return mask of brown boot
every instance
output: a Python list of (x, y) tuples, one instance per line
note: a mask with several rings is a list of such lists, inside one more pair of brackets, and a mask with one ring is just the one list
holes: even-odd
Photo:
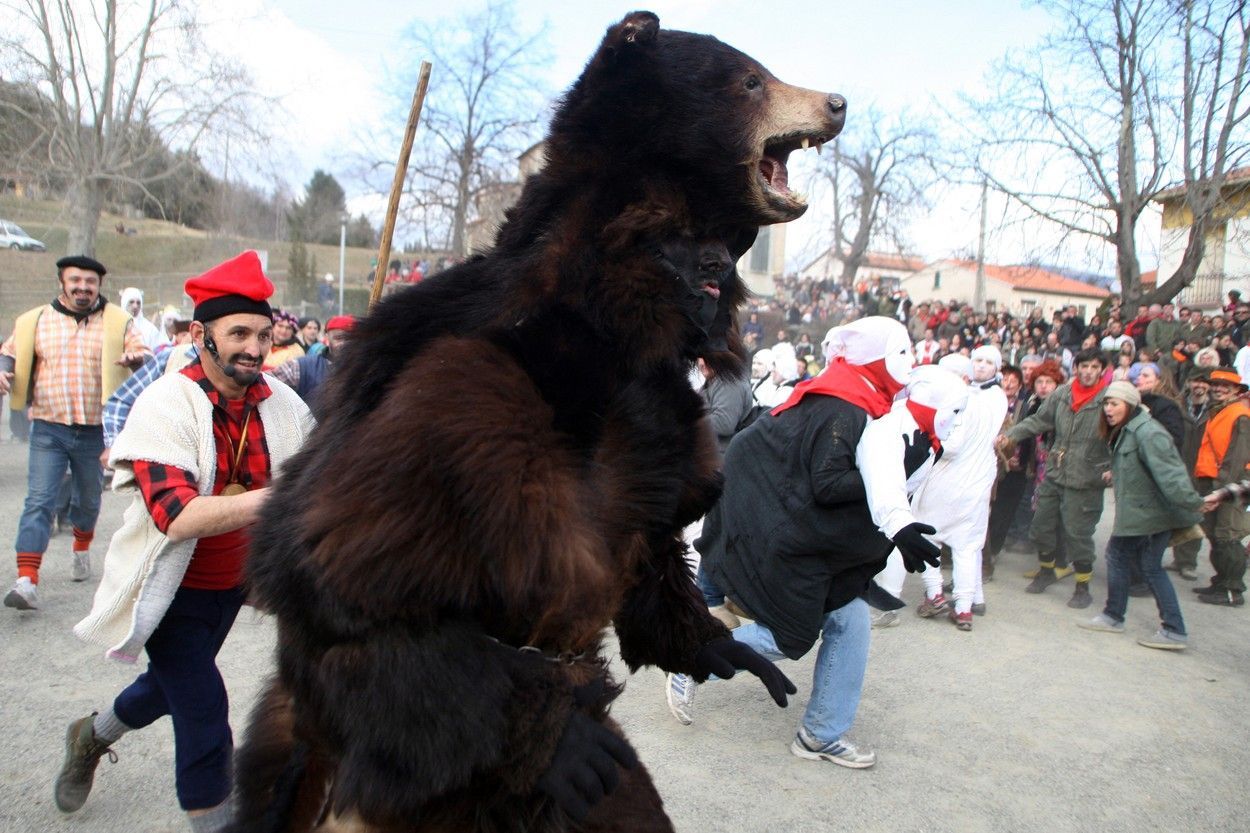
[(55, 782), (54, 794), (56, 807), (65, 814), (75, 812), (83, 806), (92, 788), (95, 771), (102, 756), (107, 755), (114, 764), (117, 760), (117, 754), (110, 749), (108, 744), (96, 738), (93, 727), (94, 713), (71, 723), (67, 729), (65, 760)]
[(1089, 589), (1089, 580), (1078, 580), (1075, 584), (1073, 596), (1067, 604), (1068, 607), (1078, 609), (1088, 608), (1092, 603), (1092, 596)]

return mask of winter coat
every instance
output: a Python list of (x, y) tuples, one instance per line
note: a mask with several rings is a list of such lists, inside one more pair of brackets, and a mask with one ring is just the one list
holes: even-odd
[(1046, 465), (1046, 479), (1062, 488), (1079, 489), (1106, 488), (1101, 475), (1109, 469), (1110, 456), (1106, 442), (1099, 436), (1098, 426), (1102, 416), (1103, 391), (1084, 404), (1078, 412), (1072, 412), (1072, 383), (1068, 382), (1056, 389), (1043, 403), (1035, 414), (1021, 421), (1007, 432), (1008, 438), (1015, 442), (1031, 437), (1053, 431), (1053, 440), (1050, 444)]
[(753, 404), (753, 395), (750, 387), (745, 381), (725, 376), (708, 379), (699, 393), (704, 401), (710, 423), (717, 438), (718, 448), (722, 458), (743, 417)]
[(1140, 407), (1124, 426), (1114, 440), (1111, 452), (1111, 464), (1115, 501), (1115, 519), (1112, 534), (1116, 536), (1145, 536), (1168, 530), (1190, 527), (1199, 521), (1202, 499), (1195, 490), (1171, 435), (1146, 409)]
[(1172, 400), (1160, 395), (1152, 393), (1142, 394), (1142, 403), (1149, 411), (1151, 416), (1167, 430), (1178, 450), (1183, 449), (1185, 434), (1185, 420), (1178, 405)]
[(856, 463), (855, 450), (870, 417), (864, 410), (835, 397), (813, 395), (775, 417), (765, 414), (731, 441), (724, 459), (725, 486), (721, 498), (706, 517), (702, 536), (695, 543), (707, 572), (722, 590), (772, 631), (783, 654), (795, 660), (808, 651), (819, 635), (825, 613), (843, 606), (864, 591), (872, 577), (882, 569), (893, 544), (875, 525), (867, 504), (864, 483)]

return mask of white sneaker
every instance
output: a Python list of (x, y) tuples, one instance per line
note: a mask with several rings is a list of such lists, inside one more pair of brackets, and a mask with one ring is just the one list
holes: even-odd
[(876, 611), (872, 613), (871, 620), (871, 628), (878, 629), (892, 627), (896, 626), (900, 624), (900, 618), (896, 611), (891, 610), (889, 611)]
[(85, 581), (91, 578), (91, 569), (90, 556), (89, 552), (80, 552), (74, 551), (72, 555), (71, 577), (72, 581), (79, 582)]
[(19, 577), (13, 587), (4, 598), (4, 606), (14, 608), (18, 610), (33, 610), (38, 609), (38, 595), (36, 585), (27, 577)]
[(697, 683), (689, 675), (681, 674), (668, 674), (666, 685), (666, 699), (669, 710), (682, 725), (690, 725), (693, 721), (693, 703), (697, 687)]
[(828, 761), (844, 767), (859, 769), (872, 767), (876, 761), (875, 751), (866, 748), (862, 749), (849, 739), (843, 738), (824, 744), (810, 737), (801, 726), (791, 746), (791, 753), (803, 759)]

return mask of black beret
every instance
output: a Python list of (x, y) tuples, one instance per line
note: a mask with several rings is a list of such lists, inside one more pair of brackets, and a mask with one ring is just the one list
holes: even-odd
[(101, 278), (104, 277), (107, 271), (103, 264), (93, 258), (83, 255), (72, 255), (63, 257), (56, 262), (56, 266), (58, 271), (68, 267), (73, 267), (96, 272)]

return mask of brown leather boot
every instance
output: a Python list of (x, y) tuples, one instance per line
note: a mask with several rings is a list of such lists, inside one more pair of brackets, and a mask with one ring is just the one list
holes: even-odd
[(95, 771), (102, 756), (107, 755), (112, 763), (117, 763), (117, 754), (109, 748), (109, 744), (96, 738), (93, 727), (95, 712), (88, 716), (72, 722), (67, 729), (65, 759), (56, 779), (54, 793), (56, 808), (65, 813), (75, 812), (83, 806), (92, 788)]

